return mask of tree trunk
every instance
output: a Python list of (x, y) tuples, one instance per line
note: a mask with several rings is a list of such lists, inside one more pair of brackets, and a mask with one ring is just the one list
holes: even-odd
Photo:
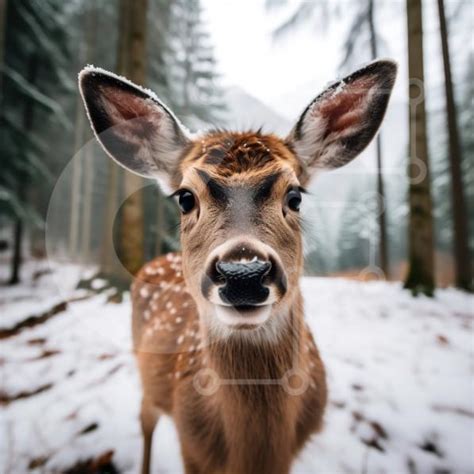
[[(378, 205), (379, 242), (379, 259), (380, 267), (387, 279), (389, 276), (389, 266), (387, 242), (385, 193), (382, 172), (382, 140), (381, 133), (379, 133), (376, 138), (377, 181)], [(370, 36), (371, 59), (374, 60), (378, 57), (377, 38), (374, 19), (374, 0), (368, 0), (368, 13), (367, 17), (368, 21)]]
[(11, 266), (11, 273), (9, 281), (9, 284), (12, 285), (19, 283), (20, 279), (20, 271), (22, 260), (22, 252), (23, 230), (23, 221), (19, 216), (15, 221), (14, 225), (13, 234), (13, 239), (14, 243), (13, 250), (13, 254)]
[[(22, 252), (23, 248), (24, 223), (22, 216), (17, 216), (14, 226), (14, 244), (13, 255), (11, 265), (11, 274), (9, 283), (13, 285), (20, 281), (20, 269), (23, 258)], [(34, 112), (34, 103), (31, 99), (27, 98), (23, 110), (23, 127), (26, 132), (30, 132), (33, 126)], [(39, 62), (36, 53), (33, 52), (28, 62), (26, 76), (29, 83), (34, 84), (37, 78)], [(17, 183), (18, 189), (18, 194), (20, 201), (24, 201), (26, 197), (26, 193), (29, 183), (25, 176), (23, 180), (20, 176)]]
[(408, 63), (409, 85), (409, 167), (409, 233), (408, 237), (409, 255), (409, 270), (405, 284), (405, 288), (411, 289), (416, 296), (419, 292), (432, 296), (434, 288), (434, 259), (432, 206), (426, 124), (426, 114), (424, 100), (423, 34), (422, 23), (422, 5), (421, 0), (407, 0)]
[[(146, 79), (146, 26), (147, 0), (120, 0), (120, 40), (117, 58), (117, 72), (127, 77), (131, 80), (141, 85), (145, 85)], [(142, 178), (126, 171), (124, 175), (124, 191), (126, 198), (122, 208), (120, 232), (120, 248), (122, 265), (133, 275), (138, 271), (144, 262), (144, 227), (143, 196), (142, 190), (135, 191), (142, 186)]]
[(446, 106), (447, 120), (449, 139), (449, 158), (453, 212), (454, 234), (455, 280), (456, 287), (472, 291), (472, 276), (470, 260), (468, 229), (468, 215), (461, 170), (462, 156), (457, 118), (457, 113), (453, 88), (447, 27), (445, 13), (444, 0), (438, 0), (438, 6), (445, 84)]

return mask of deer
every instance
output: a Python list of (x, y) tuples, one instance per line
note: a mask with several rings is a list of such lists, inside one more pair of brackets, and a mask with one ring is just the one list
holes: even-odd
[(271, 133), (217, 129), (191, 134), (165, 104), (150, 91), (103, 69), (88, 66), (79, 73), (79, 87), (95, 136), (110, 157), (130, 172), (154, 180), (176, 200), (180, 213), (180, 253), (168, 253), (148, 263), (136, 274), (131, 288), (133, 346), (142, 385), (140, 421), (143, 438), (142, 474), (150, 473), (153, 432), (162, 414), (171, 416), (177, 429), (185, 474), (288, 474), (296, 457), (311, 437), (322, 430), (328, 395), (325, 368), (310, 329), (306, 323), (299, 282), (303, 269), (302, 219), (299, 208), (311, 180), (319, 171), (340, 168), (354, 159), (373, 139), (384, 117), (397, 73), (397, 64), (388, 59), (379, 59), (332, 83), (307, 106), (286, 138), (281, 138)]

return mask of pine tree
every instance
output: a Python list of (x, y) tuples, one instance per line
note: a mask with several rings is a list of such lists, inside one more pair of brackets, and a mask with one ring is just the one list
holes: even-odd
[(177, 0), (173, 3), (172, 10), (171, 45), (175, 59), (170, 65), (170, 83), (176, 112), (189, 127), (199, 127), (203, 122), (210, 123), (219, 120), (219, 112), (225, 108), (222, 102), (222, 91), (217, 83), (216, 62), (214, 57), (209, 35), (205, 30), (202, 20), (202, 9), (199, 0)]
[[(47, 163), (48, 147), (40, 132), (38, 124), (60, 127), (66, 132), (71, 129), (71, 123), (62, 106), (48, 92), (54, 87), (58, 95), (69, 89), (70, 83), (64, 75), (69, 53), (69, 44), (63, 22), (64, 5), (57, 0), (34, 1), (20, 0), (6, 3), (5, 22), (5, 38), (2, 77), (2, 106), (0, 112), (0, 152), (2, 156), (2, 173), (0, 177), (0, 214), (7, 216), (14, 221), (13, 251), (12, 268), (10, 280), (11, 284), (18, 283), (25, 229), (26, 225), (42, 225), (43, 219), (37, 208), (37, 200), (35, 194), (38, 186), (33, 186), (34, 182), (51, 183), (51, 174)], [(51, 20), (51, 11), (56, 11), (56, 21)]]

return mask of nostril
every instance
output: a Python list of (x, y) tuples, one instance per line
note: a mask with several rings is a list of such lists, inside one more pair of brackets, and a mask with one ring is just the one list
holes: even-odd
[(268, 275), (271, 271), (273, 266), (271, 261), (266, 261), (268, 262), (264, 262), (264, 268), (262, 274), (262, 278)]
[(220, 266), (220, 261), (216, 259), (214, 265), (211, 266), (212, 272), (211, 279), (216, 283), (225, 283), (226, 279), (225, 275), (223, 271)]

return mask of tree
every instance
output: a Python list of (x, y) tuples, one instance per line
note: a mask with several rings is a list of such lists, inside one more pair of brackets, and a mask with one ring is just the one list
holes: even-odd
[[(462, 94), (462, 99), (459, 112), (460, 120), (462, 144), (462, 148), (465, 152), (465, 156), (474, 156), (474, 135), (472, 132), (474, 128), (474, 55), (470, 51), (466, 62), (468, 66), (465, 75), (465, 89)], [(462, 166), (462, 173), (465, 178), (467, 202), (474, 203), (474, 160), (468, 159), (463, 161)], [(469, 236), (470, 238), (469, 245), (471, 253), (470, 261), (472, 265), (472, 256), (474, 253), (474, 212), (468, 213), (469, 219), (468, 223), (470, 231)]]
[(445, 11), (444, 0), (438, 0), (438, 8), (443, 61), (447, 122), (449, 151), (448, 155), (449, 159), (451, 183), (451, 194), (453, 214), (455, 272), (455, 283), (457, 287), (467, 290), (472, 289), (472, 278), (469, 248), (468, 217), (462, 173), (462, 153), (455, 100), (451, 69), (448, 33)]
[[(0, 177), (0, 213), (13, 221), (13, 253), (10, 283), (18, 283), (25, 230), (25, 225), (40, 226), (44, 223), (42, 217), (38, 212), (37, 201), (34, 196), (37, 188), (33, 183), (51, 183), (51, 175), (47, 160), (48, 148), (39, 131), (38, 124), (42, 122), (61, 126), (64, 134), (70, 130), (70, 122), (62, 106), (48, 93), (53, 84), (58, 95), (69, 88), (69, 81), (65, 80), (64, 72), (69, 52), (66, 31), (62, 22), (64, 11), (63, 5), (56, 0), (46, 0), (42, 3), (19, 0), (1, 6), (8, 9), (2, 12), (6, 19), (4, 58), (2, 70), (2, 106), (0, 112), (0, 151), (2, 155), (2, 173)], [(57, 20), (51, 22), (50, 11), (55, 11)]]
[(422, 293), (431, 296), (435, 287), (434, 271), (433, 223), (430, 172), (427, 143), (426, 118), (424, 99), (423, 35), (422, 22), (422, 7), (421, 0), (407, 0), (408, 63), (409, 85), (409, 158), (408, 173), (410, 181), (409, 188), (409, 234), (408, 238), (409, 256), (409, 271), (404, 285), (415, 294)]

